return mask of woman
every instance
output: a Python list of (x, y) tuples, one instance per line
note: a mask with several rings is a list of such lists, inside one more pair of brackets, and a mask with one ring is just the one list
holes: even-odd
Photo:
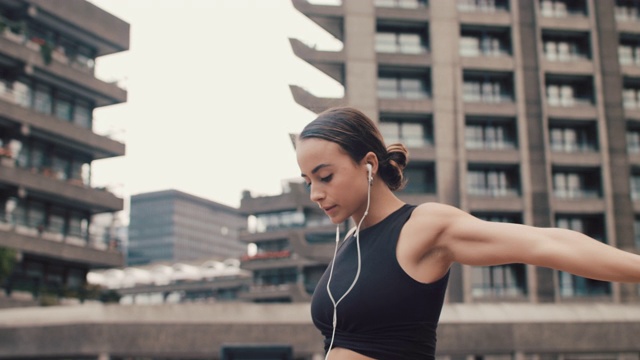
[(602, 281), (640, 282), (640, 256), (620, 250), (572, 230), (483, 221), (452, 206), (436, 203), (407, 205), (392, 193), (404, 185), (403, 170), (408, 160), (407, 150), (401, 143), (385, 147), (382, 136), (374, 123), (361, 112), (348, 106), (326, 110), (302, 130), (296, 143), (297, 160), (303, 177), (310, 189), (310, 198), (324, 210), (334, 224), (339, 224), (351, 218), (357, 225), (343, 242), (337, 229), (334, 259), (321, 279), (312, 298), (311, 310), (314, 323), (325, 337), (325, 348), (328, 359), (434, 359), (436, 329), (444, 299), (450, 266), (455, 262), (468, 265), (485, 266), (512, 263), (523, 263), (551, 268)]

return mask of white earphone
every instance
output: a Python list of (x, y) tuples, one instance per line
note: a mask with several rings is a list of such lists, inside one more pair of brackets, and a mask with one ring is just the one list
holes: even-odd
[(366, 165), (368, 172), (368, 180), (370, 185), (371, 185), (373, 181), (372, 172), (372, 165), (369, 163), (366, 164)]

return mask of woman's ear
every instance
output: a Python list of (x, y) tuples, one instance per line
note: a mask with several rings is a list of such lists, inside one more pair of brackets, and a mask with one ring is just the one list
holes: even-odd
[(366, 166), (366, 164), (370, 164), (372, 167), (372, 174), (376, 174), (378, 170), (379, 163), (378, 162), (377, 156), (372, 152), (368, 152), (364, 157), (361, 162), (361, 165)]

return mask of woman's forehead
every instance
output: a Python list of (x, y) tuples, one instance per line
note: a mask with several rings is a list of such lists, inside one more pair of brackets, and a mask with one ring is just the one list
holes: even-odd
[[(315, 138), (299, 139), (296, 148), (296, 154), (299, 163), (306, 162), (314, 162), (331, 160), (333, 161), (337, 160), (341, 156), (347, 156), (346, 154), (338, 144), (330, 141)], [(306, 164), (309, 166), (313, 166), (313, 164)]]

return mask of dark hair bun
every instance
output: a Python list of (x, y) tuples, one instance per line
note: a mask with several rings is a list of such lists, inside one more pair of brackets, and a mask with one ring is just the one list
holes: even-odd
[(387, 148), (387, 155), (385, 159), (382, 159), (379, 172), (381, 176), (392, 191), (402, 189), (406, 184), (406, 180), (403, 175), (403, 171), (408, 163), (408, 151), (406, 147), (399, 143), (388, 145)]

